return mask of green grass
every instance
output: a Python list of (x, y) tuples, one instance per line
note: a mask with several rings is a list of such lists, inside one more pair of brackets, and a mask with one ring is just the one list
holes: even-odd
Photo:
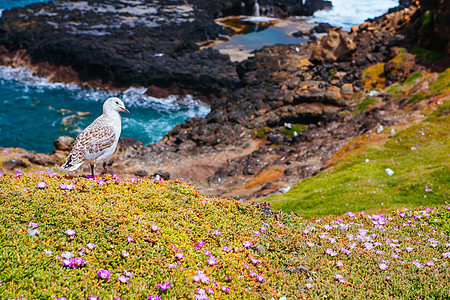
[(409, 85), (417, 83), (420, 78), (422, 77), (422, 73), (421, 71), (417, 71), (412, 74), (406, 79), (404, 83), (405, 85)]
[[(367, 134), (354, 144), (361, 143), (357, 149), (348, 153), (335, 163), (334, 167), (314, 177), (306, 179), (295, 185), (287, 194), (271, 196), (268, 200), (275, 209), (282, 209), (286, 211), (294, 211), (306, 217), (317, 217), (330, 214), (340, 215), (347, 211), (374, 210), (389, 210), (401, 207), (413, 207), (442, 204), (449, 199), (450, 167), (450, 141), (449, 137), (450, 123), (448, 116), (449, 108), (448, 101), (425, 121), (398, 132), (392, 139), (379, 139), (376, 134)], [(385, 171), (388, 167), (394, 171), (394, 176), (389, 176)], [(427, 186), (433, 192), (425, 192)]]
[(298, 124), (293, 124), (292, 123), (291, 128), (289, 128), (285, 126), (282, 129), (284, 134), (290, 137), (293, 137), (295, 133), (299, 134), (308, 128), (308, 125)]
[[(328, 216), (318, 220), (305, 220), (293, 214), (267, 215), (251, 204), (225, 199), (208, 198), (200, 193), (192, 186), (179, 181), (154, 182), (146, 179), (125, 181), (107, 177), (102, 182), (81, 178), (67, 178), (41, 174), (0, 175), (0, 294), (3, 299), (55, 299), (61, 297), (68, 299), (86, 299), (91, 295), (104, 299), (147, 299), (150, 294), (165, 299), (191, 299), (210, 288), (214, 294), (207, 294), (210, 299), (321, 299), (325, 298), (416, 299), (443, 299), (448, 296), (450, 271), (449, 264), (450, 246), (440, 231), (433, 231), (430, 224), (448, 224), (450, 207), (442, 207), (413, 211), (396, 211), (386, 215), (367, 215), (363, 213), (338, 217)], [(61, 254), (70, 252), (88, 262), (77, 269), (61, 266)], [(127, 284), (121, 283), (117, 277), (124, 274), (124, 269), (133, 274)], [(212, 281), (204, 282), (193, 280), (200, 269)], [(97, 274), (101, 268), (111, 273), (110, 279), (101, 279)], [(171, 287), (161, 292), (157, 285), (171, 282)], [(211, 254), (218, 263), (210, 266), (206, 261)], [(77, 233), (71, 238), (65, 234), (66, 229), (73, 229)], [(60, 184), (74, 184), (74, 189), (62, 189)], [(36, 188), (37, 182), (46, 182), (46, 188)], [(34, 222), (40, 232), (36, 234), (30, 222)], [(253, 247), (243, 247), (245, 241), (253, 242)], [(184, 258), (176, 259), (175, 253), (184, 253)], [(87, 247), (88, 242), (97, 245), (92, 250)], [(303, 268), (304, 272), (292, 273), (296, 268)], [(255, 252), (256, 246), (264, 248), (263, 252)], [(396, 248), (400, 258), (392, 258)], [(437, 243), (437, 247), (430, 245), (430, 238)], [(129, 257), (122, 257), (123, 250), (129, 253)], [(158, 225), (158, 230), (152, 230), (151, 225)], [(206, 243), (198, 250), (199, 241)], [(229, 247), (232, 251), (224, 251), (223, 247)], [(128, 241), (127, 236), (132, 237), (135, 241)]]
[(408, 101), (408, 103), (416, 103), (422, 101), (424, 98), (425, 100), (426, 94), (422, 92), (418, 92), (420, 93), (416, 93), (412, 95)]
[(258, 128), (253, 130), (253, 133), (255, 137), (261, 139), (265, 138), (266, 135), (270, 132), (270, 128), (268, 127), (261, 127), (263, 128)]
[(379, 101), (375, 98), (365, 98), (365, 99), (361, 101), (358, 105), (356, 110), (353, 113), (353, 115), (356, 115), (363, 112), (367, 111), (370, 107), (370, 105), (375, 104)]

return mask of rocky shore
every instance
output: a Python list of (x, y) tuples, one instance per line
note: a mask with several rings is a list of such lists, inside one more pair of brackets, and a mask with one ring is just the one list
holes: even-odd
[[(139, 176), (169, 178), (184, 178), (209, 195), (222, 195), (243, 199), (258, 197), (285, 190), (302, 179), (316, 174), (333, 162), (333, 156), (350, 142), (369, 130), (375, 130), (419, 118), (430, 103), (417, 103), (406, 108), (408, 94), (396, 98), (384, 88), (404, 80), (419, 70), (427, 74), (445, 69), (450, 55), (449, 33), (449, 7), (442, 1), (417, 1), (408, 7), (400, 6), (384, 16), (357, 26), (347, 33), (338, 28), (328, 28), (327, 35), (307, 44), (270, 46), (257, 51), (253, 57), (237, 64), (230, 61), (229, 57), (211, 49), (199, 50), (202, 43), (233, 32), (214, 23), (215, 17), (246, 12), (254, 3), (237, 1), (207, 3), (200, 1), (172, 1), (135, 5), (103, 0), (83, 6), (79, 2), (61, 1), (34, 5), (5, 12), (0, 20), (0, 63), (15, 66), (24, 65), (51, 79), (117, 90), (133, 85), (146, 86), (150, 95), (162, 97), (171, 94), (193, 94), (211, 104), (211, 113), (203, 119), (191, 119), (177, 126), (158, 144), (146, 146), (132, 139), (123, 138), (111, 167), (115, 173), (130, 177)], [(63, 137), (55, 141), (55, 153), (48, 155), (22, 152), (24, 160), (2, 163), (5, 171), (26, 167), (30, 164), (51, 165), (63, 162), (73, 140)], [(271, 8), (273, 15), (311, 14), (313, 7), (322, 8), (330, 3), (323, 1), (310, 1), (311, 8), (286, 0)], [(434, 50), (442, 56), (433, 63), (421, 56), (411, 54), (418, 47)], [(358, 107), (366, 98), (373, 98), (376, 103), (358, 114)], [(116, 27), (118, 17), (124, 25)], [(261, 7), (269, 8), (267, 4), (261, 1)], [(94, 19), (97, 26), (89, 24)]]

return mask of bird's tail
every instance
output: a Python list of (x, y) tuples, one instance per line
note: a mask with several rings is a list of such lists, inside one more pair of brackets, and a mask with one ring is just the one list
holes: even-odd
[(81, 166), (83, 162), (75, 163), (75, 165), (72, 161), (72, 154), (70, 154), (67, 159), (65, 163), (62, 167), (64, 169), (69, 169), (69, 171), (73, 171), (77, 169)]

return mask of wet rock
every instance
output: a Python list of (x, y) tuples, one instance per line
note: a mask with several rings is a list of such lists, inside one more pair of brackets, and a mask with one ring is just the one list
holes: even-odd
[(29, 165), (19, 158), (14, 158), (3, 162), (3, 167), (10, 170), (25, 168), (27, 168)]
[(334, 28), (333, 26), (327, 23), (320, 23), (311, 29), (311, 33), (325, 33), (330, 29)]

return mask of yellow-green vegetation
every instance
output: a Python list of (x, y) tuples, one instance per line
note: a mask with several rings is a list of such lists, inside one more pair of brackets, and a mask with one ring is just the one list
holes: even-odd
[(270, 132), (270, 128), (268, 127), (263, 127), (261, 128), (253, 129), (253, 135), (257, 138), (261, 139), (265, 138), (266, 135)]
[(369, 110), (370, 106), (377, 103), (379, 101), (375, 98), (371, 97), (363, 99), (358, 105), (357, 108), (353, 113), (353, 115), (356, 115), (362, 112)]
[(385, 81), (386, 81), (384, 73), (384, 63), (378, 63), (374, 65), (369, 67), (364, 70), (362, 78), (364, 85), (364, 89), (370, 89), (368, 90), (377, 89), (381, 89), (385, 87)]
[(293, 137), (295, 133), (299, 134), (304, 131), (308, 128), (308, 125), (300, 124), (293, 124), (289, 127), (291, 128), (284, 126), (283, 129), (282, 128), (284, 134), (290, 137)]
[[(422, 122), (400, 131), (393, 138), (388, 138), (389, 130), (382, 136), (372, 133), (368, 133), (363, 137), (366, 141), (336, 161), (335, 166), (315, 177), (306, 179), (296, 185), (286, 194), (274, 196), (268, 199), (275, 209), (282, 209), (286, 211), (294, 211), (306, 217), (315, 217), (331, 214), (341, 214), (347, 211), (374, 210), (390, 210), (406, 206), (413, 207), (442, 204), (449, 199), (450, 167), (450, 138), (449, 101), (446, 101), (439, 109)], [(391, 177), (385, 170), (390, 168), (394, 173)]]
[(423, 76), (422, 73), (422, 71), (418, 71), (413, 73), (405, 80), (404, 84), (407, 85), (409, 85), (417, 83), (419, 79)]
[(450, 93), (450, 67), (443, 72), (439, 74), (439, 76), (436, 81), (431, 84), (430, 85), (430, 92), (427, 97), (436, 96), (441, 96)]
[(400, 98), (405, 97), (409, 98), (407, 102), (410, 103), (415, 103), (427, 99), (431, 99), (434, 97), (444, 97), (450, 94), (450, 67), (440, 74), (424, 74), (422, 71), (418, 71), (412, 74), (406, 79), (404, 83), (396, 83), (387, 88), (386, 92), (393, 94), (395, 98)]
[(61, 177), (54, 174), (32, 174), (0, 175), (0, 294), (3, 299), (275, 299), (367, 298), (372, 299), (415, 298), (442, 299), (448, 296), (450, 285), (450, 245), (439, 224), (448, 224), (450, 207), (397, 211), (387, 215), (380, 214), (348, 213), (340, 217), (330, 216), (315, 220), (305, 220), (293, 214), (267, 214), (248, 203), (206, 197), (190, 185), (180, 181), (122, 180), (109, 176), (99, 180)]

